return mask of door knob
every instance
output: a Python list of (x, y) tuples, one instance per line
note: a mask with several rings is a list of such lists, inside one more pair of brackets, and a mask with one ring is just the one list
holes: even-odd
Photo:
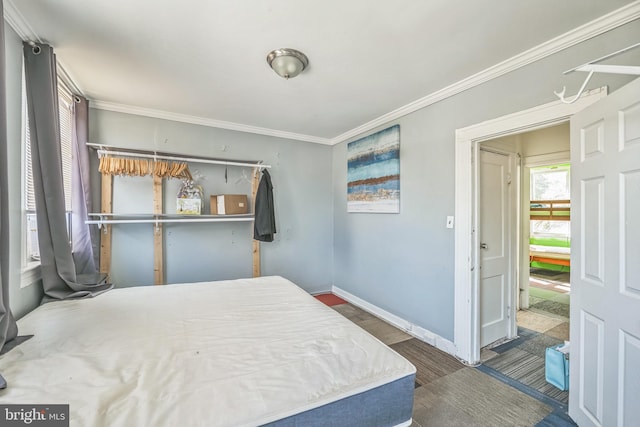
[(481, 243), (480, 246), (481, 249), (488, 249), (488, 245), (485, 243)]

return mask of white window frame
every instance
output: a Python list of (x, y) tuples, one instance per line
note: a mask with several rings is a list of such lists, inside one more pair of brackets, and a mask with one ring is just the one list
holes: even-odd
[[(551, 169), (554, 165), (547, 166), (538, 166), (530, 169), (530, 198), (533, 200), (545, 199), (534, 195), (534, 176), (542, 174), (566, 172), (567, 176), (567, 194), (570, 194), (570, 179), (571, 169), (570, 165), (557, 166), (557, 169)], [(535, 232), (533, 225), (534, 221), (551, 222), (551, 220), (531, 220), (530, 233), (531, 236), (542, 238), (565, 238), (570, 239), (571, 235), (570, 228), (567, 233), (541, 232)], [(566, 199), (571, 198), (568, 195)], [(567, 220), (566, 224), (570, 224)]]
[[(549, 165), (551, 166), (533, 167), (530, 169), (531, 177), (530, 183), (531, 187), (530, 189), (531, 199), (535, 200), (544, 198), (534, 195), (534, 181), (533, 177), (536, 175), (565, 172), (567, 173), (567, 186), (568, 194), (570, 194), (570, 165), (557, 166), (555, 165)], [(568, 195), (565, 199), (569, 199)], [(555, 169), (550, 169), (555, 166)]]

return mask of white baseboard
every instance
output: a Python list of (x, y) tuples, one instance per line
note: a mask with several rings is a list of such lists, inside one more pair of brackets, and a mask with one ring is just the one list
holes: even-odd
[(400, 317), (370, 303), (354, 295), (333, 285), (331, 292), (352, 304), (376, 316), (415, 337), (451, 355), (456, 356), (456, 348), (454, 343), (426, 329), (412, 323)]

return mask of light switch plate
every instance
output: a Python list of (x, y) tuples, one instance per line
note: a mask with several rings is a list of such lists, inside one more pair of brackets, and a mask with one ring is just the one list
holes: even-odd
[(447, 216), (446, 224), (446, 228), (453, 228), (454, 226), (454, 217), (452, 216)]

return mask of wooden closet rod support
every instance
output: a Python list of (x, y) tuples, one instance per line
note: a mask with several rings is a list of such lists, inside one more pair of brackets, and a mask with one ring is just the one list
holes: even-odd
[(220, 165), (259, 168), (271, 168), (271, 166), (257, 162), (253, 163), (229, 160), (218, 159), (202, 157), (191, 157), (175, 153), (157, 152), (144, 150), (132, 150), (123, 148), (91, 143), (86, 143), (86, 145), (97, 150), (98, 155), (107, 155), (127, 157), (145, 158), (159, 160), (169, 160), (207, 164), (218, 164)]

